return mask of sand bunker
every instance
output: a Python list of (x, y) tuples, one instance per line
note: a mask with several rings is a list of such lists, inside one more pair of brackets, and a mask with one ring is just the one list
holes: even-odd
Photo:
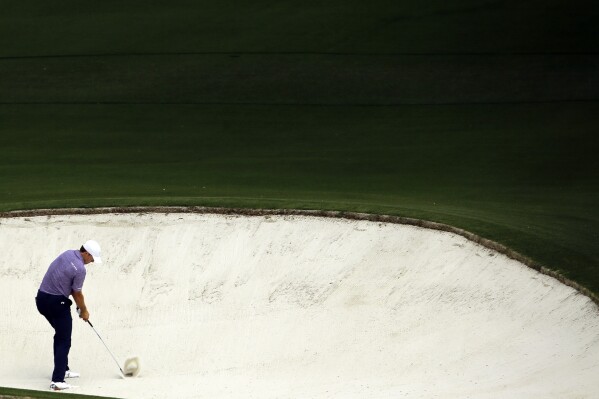
[(119, 360), (136, 354), (143, 363), (143, 370), (137, 378), (119, 378), (119, 370), (88, 324), (75, 320), (70, 365), (82, 374), (75, 392), (126, 398), (445, 398), (599, 398), (599, 315), (596, 304), (567, 286), (454, 234), (401, 225), (296, 216), (231, 216), (196, 214), (121, 214), (0, 219), (0, 355), (0, 386), (47, 390), (52, 369), (52, 329), (35, 309), (34, 296), (49, 263), (63, 250), (77, 248), (90, 237), (102, 243), (104, 265), (89, 265), (84, 291), (94, 325)]

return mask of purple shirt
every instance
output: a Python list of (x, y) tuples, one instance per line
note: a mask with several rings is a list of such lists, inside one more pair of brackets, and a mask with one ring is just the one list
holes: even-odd
[(86, 270), (82, 255), (79, 250), (68, 250), (59, 255), (50, 265), (43, 279), (40, 287), (40, 291), (53, 295), (62, 295), (68, 298), (73, 291), (81, 291), (82, 289), (86, 274)]

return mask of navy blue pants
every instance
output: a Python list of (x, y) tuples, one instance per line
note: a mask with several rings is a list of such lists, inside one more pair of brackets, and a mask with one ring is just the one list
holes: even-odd
[(36, 299), (36, 305), (38, 310), (48, 321), (55, 331), (53, 347), (54, 355), (54, 370), (52, 376), (52, 382), (64, 382), (65, 373), (68, 369), (68, 355), (71, 347), (72, 319), (70, 309), (73, 301), (61, 295), (52, 295), (38, 291)]

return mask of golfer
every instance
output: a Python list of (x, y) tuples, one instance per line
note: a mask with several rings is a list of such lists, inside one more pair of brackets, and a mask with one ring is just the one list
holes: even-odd
[(86, 321), (89, 319), (89, 312), (85, 303), (82, 291), (83, 285), (86, 275), (86, 265), (92, 262), (101, 263), (100, 253), (101, 249), (99, 244), (93, 240), (89, 240), (78, 250), (67, 250), (57, 257), (50, 265), (43, 279), (36, 297), (36, 305), (38, 310), (48, 321), (55, 330), (53, 350), (54, 354), (54, 368), (50, 388), (57, 391), (71, 388), (69, 384), (65, 382), (65, 378), (74, 378), (79, 377), (79, 373), (69, 370), (68, 361), (68, 356), (71, 345), (72, 323), (70, 308), (72, 302), (69, 298), (71, 294), (80, 312), (80, 318)]

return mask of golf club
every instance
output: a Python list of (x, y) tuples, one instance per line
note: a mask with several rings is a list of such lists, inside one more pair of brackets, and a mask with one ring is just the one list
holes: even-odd
[(94, 331), (106, 348), (116, 363), (119, 368), (120, 371), (123, 376), (133, 376), (134, 372), (129, 373), (125, 373), (121, 367), (120, 366), (118, 361), (114, 355), (107, 346), (102, 338), (96, 330), (93, 325), (89, 320), (86, 320), (87, 322)]

